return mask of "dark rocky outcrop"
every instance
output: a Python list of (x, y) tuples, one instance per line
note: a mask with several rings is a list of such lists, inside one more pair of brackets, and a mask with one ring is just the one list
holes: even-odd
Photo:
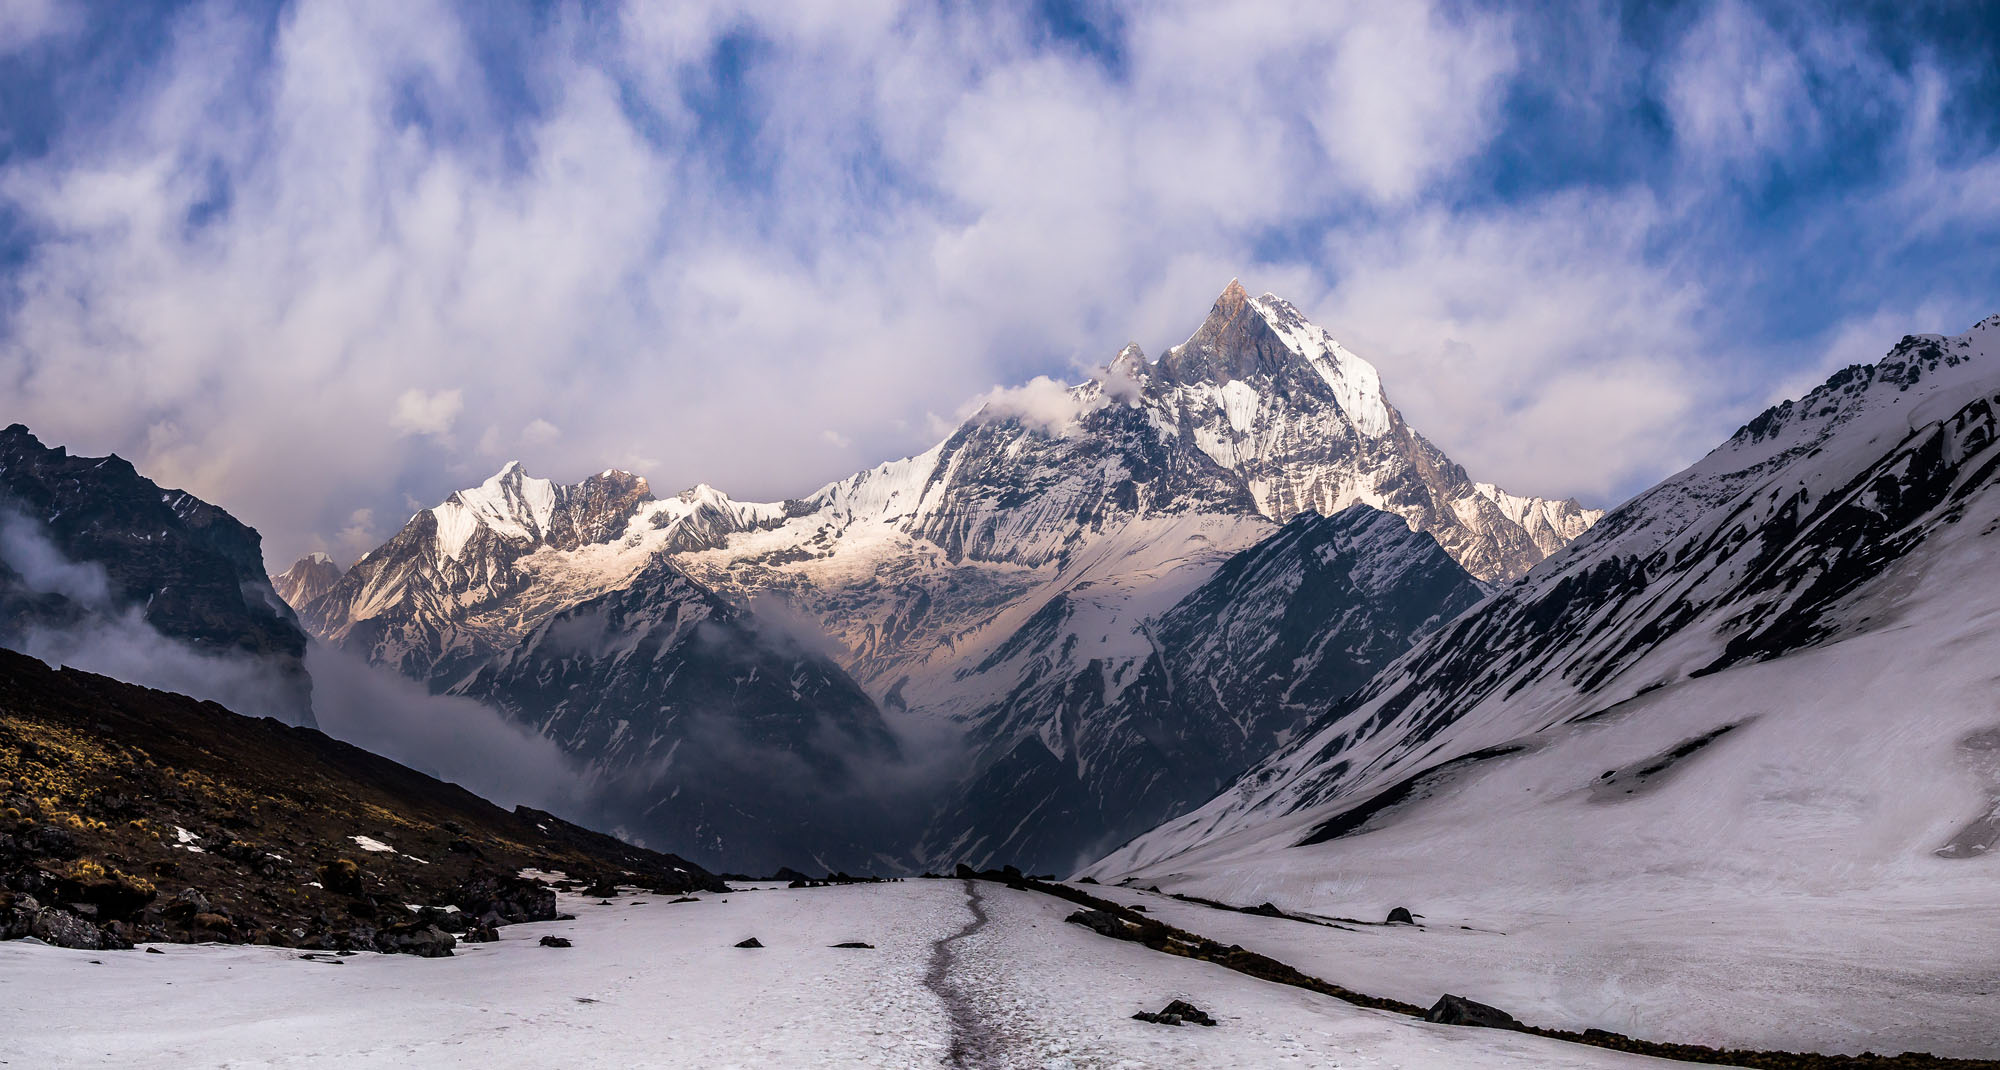
[[(130, 947), (137, 942), (250, 942), (333, 951), (370, 950), (435, 957), (449, 954), (458, 939), (491, 940), (500, 925), (558, 918), (555, 890), (518, 874), (524, 869), (611, 874), (640, 885), (682, 892), (727, 890), (721, 881), (685, 859), (644, 850), (531, 809), (504, 810), (460, 789), (308, 729), (234, 715), (222, 707), (71, 670), (54, 670), (34, 659), (0, 649), (0, 938), (35, 936), (53, 944), (96, 950)], [(363, 850), (361, 836), (393, 846), (389, 851)]]
[(1521, 1024), (1508, 1013), (1493, 1007), (1456, 995), (1446, 994), (1426, 1013), (1425, 1020), (1434, 1023), (1503, 1029), (1519, 1029)]
[(0, 645), (17, 647), (36, 629), (68, 630), (133, 614), (156, 633), (200, 653), (249, 656), (271, 669), (270, 708), (253, 711), (311, 724), (311, 683), (303, 664), (307, 638), (294, 614), (276, 594), (266, 573), (259, 534), (221, 509), (181, 491), (161, 488), (116, 455), (103, 458), (71, 457), (63, 447), (47, 448), (25, 427), (16, 423), (0, 431), (0, 512), (21, 516), (68, 562), (94, 571), (103, 582), (55, 583), (35, 574), (41, 570), (0, 556)]

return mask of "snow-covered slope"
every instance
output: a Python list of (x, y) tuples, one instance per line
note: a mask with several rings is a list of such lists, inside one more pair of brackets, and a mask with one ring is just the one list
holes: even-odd
[[(0, 944), (0, 989), (10, 993), (8, 1053), (18, 1066), (176, 1069), (225, 1065), (357, 1068), (749, 1067), (812, 1070), (829, 1067), (1149, 1068), (1476, 1067), (1488, 1070), (1662, 1070), (1674, 1064), (1508, 1031), (1427, 1024), (1103, 937), (1062, 920), (1074, 906), (1038, 893), (953, 880), (796, 890), (761, 888), (674, 904), (659, 896), (561, 897), (573, 920), (506, 927), (496, 942), (462, 945), (450, 959), (371, 955), (303, 962), (294, 951), (258, 946), (168, 946), (162, 955), (75, 953), (23, 940)], [(1217, 1028), (1158, 1026), (1131, 1018), (1175, 998), (1190, 1000), (1219, 1019)], [(198, 1014), (183, 999), (161, 998), (165, 986), (200, 995)], [(537, 946), (543, 934), (574, 943), (560, 950)], [(755, 935), (758, 949), (731, 946)]]
[[(928, 742), (964, 738), (970, 766), (935, 770), (955, 785), (981, 776), (1031, 738), (1042, 752), (1018, 754), (1032, 766), (1067, 765), (1086, 781), (1101, 773), (1081, 752), (1126, 729), (1110, 707), (1145, 659), (1160, 655), (1147, 623), (1204, 583), (1222, 563), (1305, 513), (1329, 516), (1358, 503), (1391, 512), (1484, 581), (1511, 580), (1600, 515), (1571, 503), (1518, 497), (1472, 480), (1406, 424), (1385, 396), (1377, 372), (1273, 295), (1253, 299), (1233, 281), (1192, 336), (1154, 363), (1129, 346), (1097, 376), (1032, 406), (1002, 394), (926, 453), (878, 466), (786, 503), (738, 503), (705, 486), (661, 502), (636, 477), (610, 471), (570, 487), (528, 477), (516, 466), (414, 518), (392, 541), (365, 557), (302, 614), (318, 634), (446, 690), (460, 686), (572, 606), (635, 586), (655, 556), (668, 554), (682, 574), (756, 616), (801, 617), (831, 640), (830, 653), (889, 715)], [(1010, 835), (1041, 801), (1025, 793), (992, 800), (976, 827), (936, 828), (926, 841), (940, 852), (1001, 843), (1029, 853), (1003, 861), (1072, 864), (1078, 842), (1031, 844)], [(1140, 781), (1172, 775), (1154, 759), (1134, 756)]]
[[(1727, 1012), (1780, 989), (1846, 997), (1832, 1031), (1853, 1046), (1927, 1048), (1926, 1034), (1990, 1056), (1990, 997), (1946, 979), (1978, 976), (2000, 934), (1989, 902), (2000, 778), (1991, 757), (2000, 719), (1992, 694), (2000, 659), (1999, 492), (2000, 316), (1956, 338), (1907, 337), (1878, 365), (1845, 369), (1803, 399), (1770, 409), (1701, 461), (1620, 509), (1548, 563), (1430, 637), (1207, 805), (1118, 849), (1088, 872), (1230, 899), (1365, 916), (1399, 903), (1481, 928), (1532, 935), (1484, 959), (1487, 975), (1586, 1024), (1612, 1013), (1654, 1037), (1764, 1043), (1786, 1036), (1784, 1025)], [(1642, 976), (1616, 974), (1635, 916), (1677, 917), (1645, 946), (1680, 966)], [(1512, 972), (1527, 954), (1576, 962), (1575, 985), (1535, 986)], [(1883, 971), (1898, 961), (1922, 974), (1909, 999), (1860, 1001), (1867, 988), (1902, 990)]]

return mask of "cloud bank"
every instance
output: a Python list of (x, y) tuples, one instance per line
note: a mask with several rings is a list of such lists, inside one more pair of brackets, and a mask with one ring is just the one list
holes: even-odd
[(1785, 385), (1914, 330), (1959, 330), (1995, 308), (2000, 179), (1990, 15), (1967, 4), (1870, 15), (1724, 0), (1629, 12), (1619, 5), (1110, 3), (967, 5), (891, 0), (773, 6), (717, 2), (514, 7), (426, 0), (390, 5), (212, 0), (144, 8), (7, 3), (0, 20), (0, 372), (10, 416), (83, 453), (115, 452), (258, 526), (277, 566), (312, 548), (352, 558), (409, 514), (515, 458), (565, 480), (615, 464), (666, 488), (706, 481), (744, 497), (779, 498), (932, 443), (936, 418), (995, 388), (1035, 420), (1053, 411), (1038, 376), (1071, 382), (1134, 339), (1154, 354), (1188, 334), (1229, 277), (1285, 295), (1372, 361), (1412, 423), (1478, 474), (1519, 491), (1611, 502), (1694, 457)]

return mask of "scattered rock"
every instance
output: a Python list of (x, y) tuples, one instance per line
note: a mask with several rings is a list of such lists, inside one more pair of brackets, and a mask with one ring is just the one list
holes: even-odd
[(756, 938), (752, 937), (733, 945), (738, 948), (748, 948), (753, 949), (762, 948), (765, 946)]
[(612, 879), (608, 877), (603, 877), (596, 880), (583, 889), (582, 894), (588, 897), (600, 899), (609, 899), (614, 898), (619, 894)]
[(671, 901), (671, 903), (677, 904), (679, 903), (700, 902), (699, 898), (691, 896), (682, 896)]
[(57, 908), (47, 908), (39, 911), (31, 921), (29, 935), (55, 947), (83, 950), (99, 950), (105, 947), (104, 934), (96, 925), (68, 911)]
[(1385, 924), (1415, 924), (1415, 920), (1412, 914), (1406, 907), (1399, 906), (1392, 909), (1388, 914)]
[(1158, 1013), (1142, 1011), (1134, 1014), (1133, 1019), (1156, 1024), (1175, 1026), (1191, 1023), (1209, 1027), (1217, 1025), (1216, 1021), (1204, 1011), (1192, 1004), (1176, 998)]
[(874, 949), (874, 945), (865, 942), (857, 941), (850, 941), (831, 945), (835, 948), (848, 949)]
[(1446, 994), (1427, 1013), (1424, 1020), (1435, 1023), (1503, 1029), (1517, 1029), (1521, 1026), (1510, 1014), (1493, 1007), (1456, 995)]
[(433, 924), (413, 922), (388, 927), (377, 932), (374, 943), (378, 950), (390, 953), (409, 954), (427, 958), (451, 957), (456, 943), (455, 937)]
[(1171, 1014), (1180, 1016), (1183, 1020), (1204, 1026), (1213, 1027), (1218, 1023), (1204, 1011), (1188, 1002), (1177, 999), (1172, 1001), (1163, 1009), (1162, 1014)]
[(1117, 939), (1134, 939), (1134, 935), (1130, 927), (1116, 915), (1104, 910), (1090, 909), (1074, 912), (1065, 919), (1068, 923), (1081, 925), (1105, 936)]
[(569, 948), (573, 946), (569, 939), (555, 936), (543, 936), (539, 942), (539, 946), (554, 948)]
[(145, 947), (145, 953), (159, 955), (165, 954), (159, 948), (153, 947)]

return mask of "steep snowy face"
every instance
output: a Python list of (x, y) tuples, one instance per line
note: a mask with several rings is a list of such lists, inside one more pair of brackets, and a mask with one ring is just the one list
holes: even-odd
[(444, 559), (457, 559), (476, 538), (485, 537), (509, 546), (548, 546), (565, 550), (618, 537), (641, 503), (652, 500), (650, 490), (644, 478), (610, 469), (571, 487), (528, 476), (518, 462), (512, 462), (478, 487), (457, 492), (430, 512), (435, 524), (437, 553)]
[(657, 551), (686, 552), (718, 545), (731, 534), (782, 520), (784, 506), (741, 506), (705, 485), (668, 500), (654, 500), (644, 478), (611, 469), (569, 486), (530, 476), (513, 462), (478, 487), (456, 492), (437, 507), (417, 513), (393, 539), (360, 559), (323, 595), (300, 608), (314, 633), (440, 687), (516, 642), (543, 619), (570, 603), (626, 583)]
[(343, 573), (325, 552), (314, 552), (296, 562), (285, 571), (272, 579), (272, 583), (279, 596), (296, 611), (332, 589)]
[(1036, 868), (1069, 868), (1207, 798), (1249, 762), (1290, 737), (1333, 699), (1355, 688), (1422, 636), (1476, 603), (1485, 593), (1426, 533), (1414, 532), (1397, 517), (1360, 504), (1332, 517), (1304, 513), (1260, 543), (1228, 558), (1202, 583), (1166, 608), (1124, 627), (1141, 639), (1136, 650), (1121, 651), (1098, 637), (1122, 629), (1094, 584), (1081, 583), (1052, 598), (963, 682), (975, 689), (987, 674), (1011, 685), (971, 731), (981, 763), (933, 820), (922, 853), (932, 859), (1012, 860)]
[(922, 486), (908, 488), (900, 505), (911, 512), (904, 528), (960, 557), (1031, 565), (1054, 561), (1086, 539), (1133, 517), (1200, 512), (1261, 516), (1281, 523), (1307, 511), (1330, 515), (1359, 502), (1394, 513), (1434, 537), (1472, 574), (1485, 582), (1511, 582), (1602, 515), (1571, 503), (1521, 497), (1472, 483), (1461, 468), (1409, 428), (1387, 398), (1377, 371), (1275, 295), (1252, 298), (1233, 280), (1192, 336), (1153, 365), (1129, 345), (1102, 374), (1070, 390), (1068, 416), (1050, 423), (1048, 413), (1020, 414), (997, 402), (978, 413), (941, 446)]
[[(1918, 568), (1966, 517), (1993, 511), (2000, 457), (1995, 428), (2000, 405), (2000, 316), (1959, 337), (1911, 336), (1877, 365), (1844, 369), (1806, 397), (1767, 410), (1704, 459), (1614, 512), (1521, 584), (1504, 589), (1406, 654), (1353, 696), (1335, 705), (1301, 741), (1272, 755), (1201, 810), (1139, 839), (1105, 862), (1104, 870), (1129, 870), (1306, 814), (1320, 821), (1427, 769), (1593, 718), (1645, 694), (1888, 628), (1882, 603), (1894, 601), (1891, 574)], [(1988, 601), (1989, 584), (1963, 597)]]

